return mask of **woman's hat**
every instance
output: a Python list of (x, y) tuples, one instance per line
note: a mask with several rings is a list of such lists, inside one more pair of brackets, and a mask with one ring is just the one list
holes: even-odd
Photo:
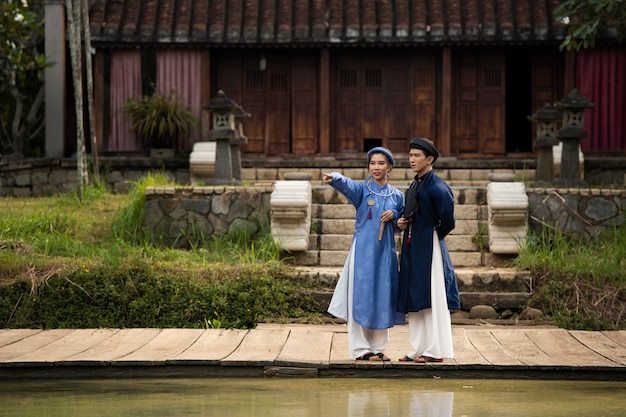
[(391, 151), (386, 148), (382, 147), (375, 147), (371, 149), (367, 152), (367, 157), (368, 163), (370, 159), (372, 154), (377, 153), (381, 153), (385, 155), (392, 166), (394, 166), (394, 159), (392, 154)]

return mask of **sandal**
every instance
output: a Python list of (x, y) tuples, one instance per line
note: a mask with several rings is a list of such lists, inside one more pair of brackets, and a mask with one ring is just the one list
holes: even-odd
[(382, 359), (376, 354), (370, 352), (356, 358), (357, 361), (378, 361)]
[(427, 356), (420, 356), (414, 360), (414, 362), (419, 363), (439, 363), (443, 362), (443, 359), (441, 358), (435, 358)]
[(413, 362), (414, 360), (407, 355), (405, 355), (405, 356), (399, 359), (399, 361), (404, 362)]
[(390, 361), (391, 359), (383, 353), (382, 352), (378, 352), (380, 353), (376, 354), (381, 361)]

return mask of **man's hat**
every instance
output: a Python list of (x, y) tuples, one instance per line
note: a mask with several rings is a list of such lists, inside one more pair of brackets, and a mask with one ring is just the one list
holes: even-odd
[(394, 159), (392, 154), (391, 151), (386, 148), (382, 147), (375, 147), (371, 149), (370, 149), (367, 154), (367, 160), (369, 161), (373, 153), (381, 153), (385, 155), (392, 166), (394, 166)]
[(433, 156), (435, 161), (436, 161), (439, 156), (439, 153), (435, 146), (433, 145), (427, 140), (418, 137), (414, 137), (410, 143), (410, 148), (413, 148), (423, 150), (427, 156)]

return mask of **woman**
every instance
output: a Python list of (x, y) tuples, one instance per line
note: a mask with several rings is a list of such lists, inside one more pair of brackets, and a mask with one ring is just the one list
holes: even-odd
[(388, 329), (395, 324), (404, 323), (404, 315), (396, 312), (396, 298), (398, 278), (398, 263), (394, 236), (396, 219), (403, 213), (404, 207), (403, 195), (400, 191), (388, 184), (387, 179), (394, 165), (393, 155), (387, 148), (376, 147), (367, 152), (369, 176), (362, 182), (357, 182), (336, 172), (323, 173), (323, 182), (330, 185), (345, 196), (356, 207), (355, 230), (351, 247), (328, 310), (334, 316), (346, 320), (348, 328), (349, 348), (351, 356), (357, 360), (386, 361), (391, 360), (383, 353), (388, 344)]

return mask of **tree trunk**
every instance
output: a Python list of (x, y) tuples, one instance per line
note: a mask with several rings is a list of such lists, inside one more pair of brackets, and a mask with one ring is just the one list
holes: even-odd
[(84, 156), (85, 152), (84, 137), (82, 79), (80, 23), (81, 10), (81, 6), (73, 7), (73, 0), (66, 0), (66, 14), (68, 19), (70, 52), (72, 67), (76, 115), (77, 131), (77, 153), (78, 197), (82, 202), (82, 197), (83, 185), (86, 181), (86, 172), (84, 168)]
[(84, 40), (85, 62), (85, 71), (87, 82), (87, 90), (88, 106), (89, 122), (91, 142), (91, 152), (93, 160), (94, 176), (96, 182), (99, 183), (100, 179), (97, 142), (95, 125), (93, 87), (92, 61), (91, 56), (91, 44), (89, 28), (89, 21), (88, 0), (78, 0), (81, 2), (82, 10), (82, 25)]

